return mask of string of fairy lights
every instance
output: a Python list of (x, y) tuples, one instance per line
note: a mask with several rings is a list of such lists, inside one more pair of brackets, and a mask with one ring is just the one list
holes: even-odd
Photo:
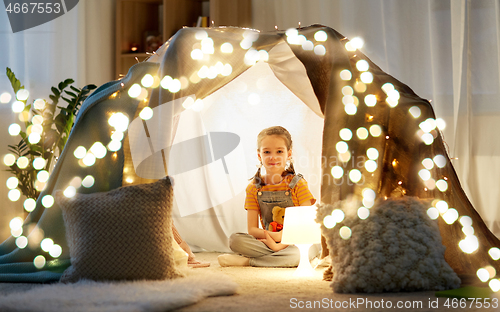
[[(109, 98), (116, 98), (120, 92), (126, 92), (129, 97), (144, 102), (145, 106), (138, 115), (142, 120), (150, 120), (153, 116), (153, 110), (147, 106), (150, 89), (160, 87), (172, 93), (176, 93), (187, 88), (191, 84), (196, 84), (205, 79), (214, 79), (231, 75), (233, 70), (231, 64), (223, 62), (224, 55), (231, 54), (236, 49), (246, 50), (244, 57), (244, 64), (250, 66), (270, 60), (268, 51), (255, 49), (253, 45), (259, 37), (258, 31), (248, 29), (243, 32), (239, 47), (227, 42), (216, 45), (205, 30), (200, 29), (194, 33), (194, 43), (189, 57), (200, 66), (188, 76), (174, 77), (166, 75), (162, 78), (148, 74), (125, 90), (125, 84), (121, 84), (122, 90), (112, 94)], [(388, 105), (391, 109), (399, 105), (400, 92), (390, 83), (383, 84), (378, 94), (364, 94), (374, 78), (367, 60), (359, 59), (352, 70), (346, 69), (339, 71), (340, 79), (347, 84), (341, 89), (345, 115), (356, 116), (360, 105), (365, 105), (370, 108), (379, 105)], [(109, 116), (110, 135), (106, 145), (102, 142), (94, 142), (90, 147), (79, 146), (72, 152), (81, 167), (92, 167), (105, 157), (116, 157), (116, 152), (122, 148), (122, 141), (131, 119), (126, 114), (118, 111)], [(444, 200), (435, 199), (426, 214), (434, 220), (440, 217), (448, 224), (460, 222), (465, 238), (459, 241), (460, 250), (469, 255), (478, 249), (479, 243), (469, 216), (462, 216)], [(368, 116), (368, 125), (363, 125), (355, 129), (344, 128), (339, 131), (340, 140), (335, 145), (339, 160), (345, 163), (351, 161), (350, 143), (356, 140), (369, 142), (371, 138), (378, 139), (384, 135), (381, 125), (374, 123), (374, 116)], [(43, 237), (43, 231), (35, 225), (30, 228), (29, 240), (23, 233), (23, 218), (17, 217), (10, 221), (11, 234), (16, 238), (16, 243), (19, 248), (24, 248), (29, 245), (38, 245), (53, 258), (60, 257), (62, 248), (50, 238)], [(444, 193), (448, 190), (447, 177), (437, 175), (437, 170), (448, 165), (445, 156), (439, 154), (422, 159), (418, 173), (425, 190), (437, 190)], [(304, 51), (309, 51), (320, 57), (326, 55), (326, 48), (324, 44), (328, 39), (328, 34), (322, 30), (317, 31), (310, 40), (293, 28), (286, 31), (286, 41), (291, 45), (301, 46)], [(422, 110), (417, 106), (409, 107), (409, 113), (419, 124), (417, 135), (425, 145), (432, 145), (445, 125), (445, 120), (429, 118), (421, 121)], [(16, 95), (16, 100), (12, 105), (12, 111), (18, 114), (20, 122), (33, 121), (29, 133), (29, 142), (36, 143), (42, 135), (43, 116), (37, 115), (32, 116), (26, 113), (25, 102), (29, 96), (29, 91), (22, 89)], [(377, 197), (375, 190), (366, 187), (362, 192), (362, 207), (347, 207), (357, 209), (357, 214), (360, 219), (367, 219)], [(74, 177), (64, 191), (64, 196), (73, 197), (80, 187), (90, 188), (95, 184), (95, 178), (91, 175)], [(337, 165), (331, 168), (331, 175), (336, 179), (348, 179), (354, 183), (360, 182), (363, 177), (362, 171), (356, 168), (345, 170), (343, 166)], [(497, 272), (491, 265), (477, 270), (478, 278), (496, 292), (500, 290), (500, 280), (495, 277)], [(367, 147), (366, 152), (367, 159), (361, 169), (371, 174), (379, 169), (378, 163), (381, 152), (375, 147)], [(33, 161), (33, 166), (37, 171), (37, 187), (42, 191), (51, 174), (43, 169), (45, 165), (44, 158), (38, 158)], [(336, 209), (322, 220), (326, 228), (332, 229), (344, 220), (346, 214), (340, 209)], [(363, 47), (364, 41), (357, 37), (350, 40), (344, 38), (346, 50), (353, 59), (355, 52)], [(16, 178), (8, 178), (7, 183), (10, 201), (18, 201), (21, 195), (18, 189), (18, 182)], [(181, 105), (186, 109), (201, 111), (204, 107), (203, 100), (189, 96)], [(15, 163), (21, 168), (28, 166), (29, 159), (8, 154), (3, 157), (5, 165), (10, 166)], [(36, 208), (36, 200), (28, 197), (22, 205), (28, 213)], [(348, 240), (353, 232), (348, 226), (339, 227), (339, 237)], [(52, 195), (45, 195), (40, 202), (47, 210), (54, 204)], [(44, 268), (46, 261), (44, 254), (34, 257), (34, 265), (38, 268)], [(9, 135), (18, 136), (22, 127), (14, 122), (9, 128)], [(489, 250), (488, 255), (495, 261), (500, 259), (500, 249), (495, 247)], [(0, 103), (7, 103), (11, 102), (11, 95), (6, 92), (0, 95)], [(133, 182), (134, 176), (128, 171), (124, 170), (125, 180), (129, 183)], [(46, 103), (42, 100), (35, 100), (34, 108), (40, 108)], [(252, 93), (248, 99), (250, 104), (257, 102)], [(399, 161), (393, 158), (391, 165), (397, 168)], [(389, 140), (389, 134), (384, 139)]]

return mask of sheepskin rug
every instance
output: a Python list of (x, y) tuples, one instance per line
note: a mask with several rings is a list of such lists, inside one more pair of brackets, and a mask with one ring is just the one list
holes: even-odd
[(83, 280), (73, 284), (62, 284), (40, 285), (26, 291), (0, 296), (0, 311), (5, 312), (9, 311), (52, 312), (108, 312), (112, 311), (129, 312), (169, 311), (193, 304), (207, 297), (229, 295), (235, 294), (238, 285), (228, 277), (222, 274), (199, 274), (187, 273), (188, 277), (162, 281), (107, 282), (98, 282)]
[[(437, 221), (430, 219), (426, 212), (431, 205), (431, 201), (424, 201), (411, 197), (404, 197), (399, 199), (380, 200), (369, 210), (370, 214), (366, 219), (361, 219), (358, 215), (358, 208), (364, 206), (361, 202), (351, 199), (338, 202), (334, 205), (320, 205), (317, 214), (317, 222), (321, 223), (322, 233), (326, 239), (332, 260), (333, 277), (331, 286), (336, 293), (363, 293), (438, 290), (458, 288), (461, 281), (445, 260), (444, 255), (445, 248), (442, 243)], [(333, 217), (344, 219), (332, 228), (325, 227), (323, 220), (333, 213)], [(349, 238), (349, 228), (351, 232)]]

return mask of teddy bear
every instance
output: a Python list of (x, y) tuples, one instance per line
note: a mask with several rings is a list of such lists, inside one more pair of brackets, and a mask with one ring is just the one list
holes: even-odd
[(286, 208), (283, 208), (278, 206), (274, 206), (272, 210), (273, 220), (269, 225), (268, 230), (273, 232), (277, 232), (283, 229), (284, 217)]

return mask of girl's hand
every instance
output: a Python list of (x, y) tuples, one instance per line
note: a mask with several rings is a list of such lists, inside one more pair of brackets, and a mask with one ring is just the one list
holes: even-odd
[(280, 241), (281, 243), (282, 235), (282, 231), (276, 232), (270, 232), (266, 231), (274, 241), (279, 243)]
[[(281, 234), (281, 232), (271, 232), (265, 231), (265, 238), (262, 239), (258, 239), (261, 241), (272, 250), (274, 251), (278, 251), (286, 248), (288, 245), (277, 243), (276, 242), (272, 236), (269, 234), (274, 233), (279, 233)], [(280, 236), (281, 239), (281, 235)]]

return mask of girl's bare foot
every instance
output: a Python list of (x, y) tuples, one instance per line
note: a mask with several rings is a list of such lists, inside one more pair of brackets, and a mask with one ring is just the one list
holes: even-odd
[(218, 257), (218, 261), (221, 267), (238, 266), (249, 266), (249, 258), (243, 256), (231, 254), (224, 254), (219, 256)]
[(188, 267), (195, 268), (209, 267), (210, 265), (210, 263), (209, 262), (205, 262), (197, 260), (196, 260), (194, 256), (188, 258)]

